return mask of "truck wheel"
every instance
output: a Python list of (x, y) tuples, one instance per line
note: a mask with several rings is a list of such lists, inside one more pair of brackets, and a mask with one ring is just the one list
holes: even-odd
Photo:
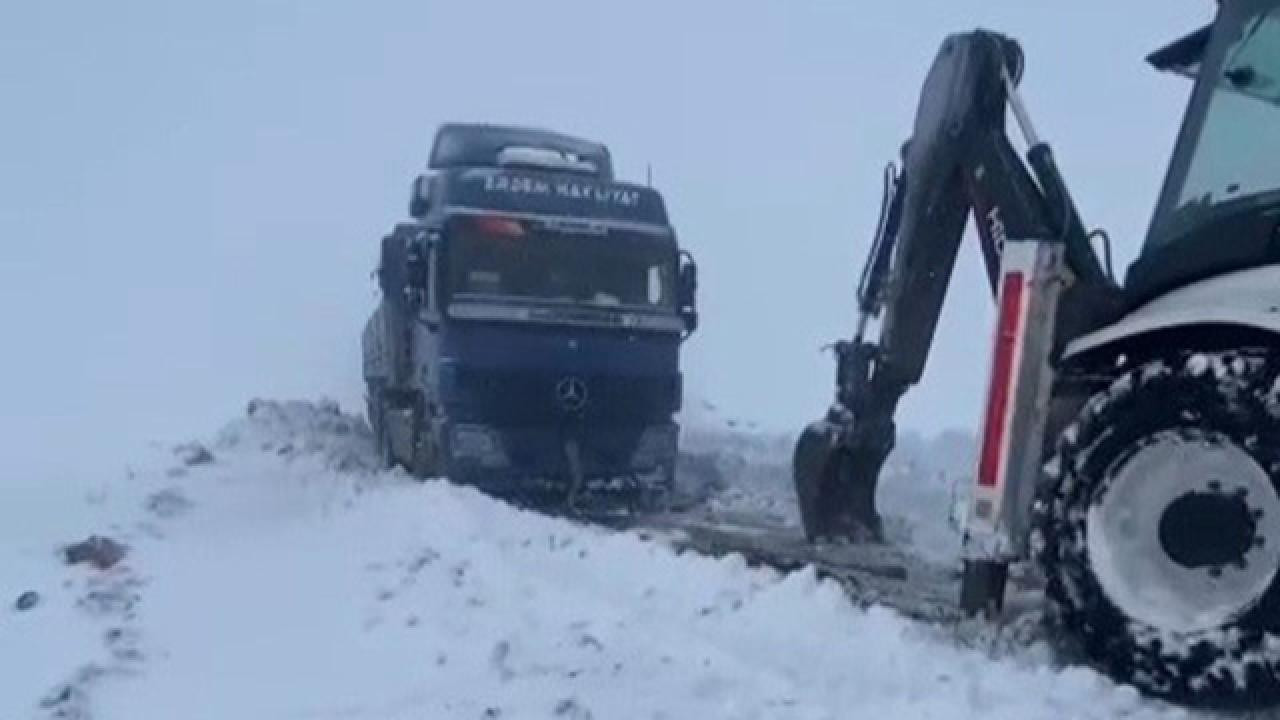
[(378, 456), (379, 470), (390, 470), (403, 465), (400, 459), (396, 456), (390, 430), (388, 427), (387, 414), (388, 403), (385, 396), (385, 391), (371, 388), (368, 402), (371, 427), (376, 451)]
[(366, 413), (378, 459), (378, 468), (382, 470), (390, 470), (394, 465), (394, 457), (386, 427), (385, 412), (385, 401), (380, 387), (372, 383), (368, 383), (366, 397)]
[(399, 465), (395, 456), (390, 435), (384, 431), (377, 436), (378, 444), (379, 458), (380, 468), (384, 470), (391, 470)]
[(439, 451), (436, 440), (429, 423), (423, 421), (421, 409), (415, 425), (416, 440), (414, 446), (411, 474), (420, 480), (424, 480), (441, 475)]
[(378, 402), (379, 417), (378, 428), (375, 432), (375, 439), (379, 458), (380, 470), (392, 470), (399, 464), (395, 455), (391, 436), (386, 424), (384, 403)]
[(651, 481), (641, 488), (640, 511), (645, 513), (656, 514), (667, 512), (673, 506), (676, 481), (675, 475), (676, 471), (674, 463), (669, 463), (664, 465), (655, 472)]
[(1099, 669), (1150, 694), (1185, 703), (1224, 706), (1254, 706), (1280, 702), (1280, 495), (1277, 491), (1280, 467), (1280, 353), (1268, 349), (1185, 354), (1138, 364), (1088, 401), (1059, 438), (1033, 509), (1031, 548), (1045, 574), (1049, 616)]

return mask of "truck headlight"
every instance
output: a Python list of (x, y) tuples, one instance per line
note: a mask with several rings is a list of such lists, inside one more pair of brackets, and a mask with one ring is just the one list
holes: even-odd
[(491, 430), (481, 425), (457, 425), (452, 429), (450, 450), (454, 458), (476, 460), (483, 466), (498, 467), (507, 465), (507, 459), (500, 438)]
[(633, 466), (652, 466), (672, 461), (676, 458), (678, 443), (678, 428), (673, 425), (663, 425), (646, 428), (640, 438), (633, 456)]

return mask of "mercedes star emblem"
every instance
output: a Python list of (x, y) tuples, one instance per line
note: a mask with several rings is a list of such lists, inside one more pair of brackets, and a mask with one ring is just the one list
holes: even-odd
[(571, 411), (578, 411), (586, 404), (588, 395), (586, 383), (577, 377), (570, 376), (562, 379), (557, 383), (555, 390), (557, 400), (564, 409)]

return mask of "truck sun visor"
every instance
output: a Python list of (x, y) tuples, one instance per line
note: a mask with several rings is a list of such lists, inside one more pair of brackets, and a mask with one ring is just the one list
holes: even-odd
[(519, 220), (505, 217), (489, 215), (481, 215), (473, 218), (472, 222), (477, 230), (489, 235), (505, 237), (522, 237), (526, 234), (524, 228)]

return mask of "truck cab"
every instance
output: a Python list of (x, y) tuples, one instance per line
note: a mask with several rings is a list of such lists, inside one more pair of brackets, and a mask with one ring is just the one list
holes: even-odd
[(572, 490), (592, 479), (633, 479), (663, 490), (672, 484), (679, 436), (674, 416), (682, 404), (679, 346), (696, 329), (696, 265), (681, 248), (658, 190), (614, 180), (610, 153), (604, 145), (544, 130), (494, 125), (448, 124), (438, 129), (427, 172), (413, 181), (409, 206), (411, 220), (398, 224), (383, 240), (378, 275), (383, 298), (364, 330), (363, 351), (370, 421), (384, 459), (421, 476), (439, 475), (497, 490), (548, 484)]

